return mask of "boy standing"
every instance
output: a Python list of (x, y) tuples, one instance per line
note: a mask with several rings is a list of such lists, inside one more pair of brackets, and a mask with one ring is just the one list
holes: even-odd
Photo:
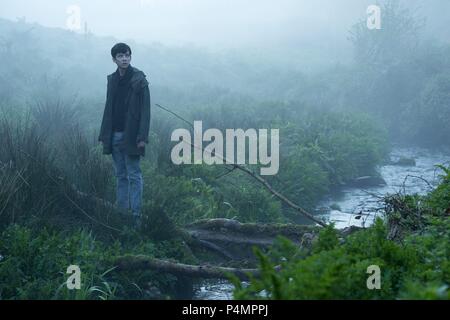
[(116, 72), (108, 75), (107, 94), (104, 112), (98, 140), (103, 143), (103, 154), (112, 154), (117, 182), (116, 197), (116, 204), (126, 211), (130, 208), (136, 221), (140, 221), (143, 186), (143, 181), (140, 166), (140, 157), (145, 155), (145, 146), (148, 142), (150, 119), (150, 99), (149, 84), (144, 73), (130, 65), (131, 59), (131, 48), (123, 43), (118, 43), (111, 50), (112, 60), (117, 66)]

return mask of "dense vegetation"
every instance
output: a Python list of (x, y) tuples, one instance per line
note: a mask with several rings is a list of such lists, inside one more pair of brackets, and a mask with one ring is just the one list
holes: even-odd
[[(432, 192), (426, 196), (396, 194), (386, 197), (387, 215), (385, 221), (378, 219), (373, 226), (344, 238), (331, 226), (323, 230), (310, 248), (299, 248), (286, 239), (280, 238), (278, 243), (268, 255), (257, 252), (263, 274), (260, 279), (253, 279), (249, 286), (243, 287), (241, 283), (236, 281), (235, 297), (239, 299), (259, 298), (282, 299), (450, 299), (450, 240), (449, 236), (450, 220), (450, 170), (443, 167), (444, 173), (441, 184)], [(372, 265), (379, 265), (381, 273), (381, 289), (369, 290), (366, 284), (368, 277), (367, 268)], [(274, 265), (281, 265), (281, 272), (274, 271)]]
[[(170, 150), (167, 133), (171, 131), (171, 120), (166, 116), (167, 127), (159, 126), (153, 129), (154, 140), (150, 155), (142, 163), (146, 185), (144, 197), (144, 215), (148, 218), (140, 233), (135, 232), (126, 218), (115, 215), (85, 195), (114, 202), (114, 182), (110, 159), (101, 155), (100, 147), (81, 130), (78, 118), (63, 106), (49, 102), (23, 117), (14, 113), (4, 114), (0, 127), (2, 144), (5, 148), (1, 155), (1, 235), (0, 290), (2, 298), (115, 298), (143, 297), (149, 282), (172, 296), (177, 295), (183, 286), (169, 287), (175, 283), (171, 276), (148, 273), (129, 276), (113, 272), (114, 259), (124, 254), (144, 254), (157, 257), (169, 257), (181, 262), (198, 262), (172, 231), (174, 226), (181, 226), (199, 219), (220, 217), (237, 219), (242, 222), (289, 222), (291, 217), (288, 210), (266, 190), (250, 178), (236, 172), (217, 178), (225, 172), (223, 166), (196, 165), (179, 167), (172, 164), (168, 157)], [(224, 110), (219, 114), (207, 113), (207, 123), (219, 128), (232, 125), (243, 126), (251, 118), (254, 126), (283, 126), (282, 132), (286, 136), (279, 180), (272, 180), (274, 187), (293, 186), (284, 192), (294, 199), (300, 199), (305, 207), (312, 208), (329, 189), (357, 176), (371, 173), (386, 153), (385, 135), (368, 118), (342, 113), (330, 113), (319, 117), (305, 108), (298, 116), (295, 105), (280, 105), (284, 117), (276, 116), (267, 104), (264, 115), (254, 109), (245, 110), (245, 116), (233, 118), (234, 110)], [(71, 293), (64, 287), (65, 269), (69, 264), (78, 264), (87, 280), (81, 292)]]
[[(136, 66), (149, 73), (153, 106), (150, 143), (142, 163), (144, 178), (144, 226), (137, 232), (128, 217), (119, 215), (108, 205), (114, 202), (115, 181), (110, 157), (103, 156), (96, 138), (104, 105), (105, 75), (111, 72), (109, 50), (115, 39), (75, 34), (20, 22), (14, 23), (0, 19), (1, 40), (0, 52), (11, 58), (0, 74), (0, 299), (110, 299), (191, 297), (193, 279), (151, 271), (117, 272), (115, 260), (125, 254), (139, 254), (193, 264), (202, 263), (205, 252), (191, 250), (176, 230), (199, 219), (227, 218), (245, 222), (272, 223), (307, 223), (253, 179), (238, 170), (230, 172), (224, 166), (192, 165), (176, 166), (170, 160), (172, 130), (188, 125), (153, 104), (161, 103), (189, 121), (202, 120), (204, 129), (251, 128), (280, 128), (280, 170), (277, 176), (266, 177), (271, 186), (312, 213), (325, 195), (358, 177), (377, 175), (376, 167), (385, 161), (392, 142), (413, 143), (429, 147), (449, 146), (450, 101), (449, 96), (450, 46), (426, 42), (420, 35), (421, 26), (416, 17), (389, 1), (385, 8), (390, 22), (375, 36), (357, 24), (351, 32), (356, 56), (353, 62), (307, 73), (294, 66), (274, 64), (230, 53), (210, 53), (198, 48), (170, 48), (159, 45), (146, 46), (130, 43), (135, 50)], [(270, 297), (275, 299), (346, 298), (448, 298), (449, 269), (448, 258), (448, 241), (449, 176), (447, 171), (441, 185), (428, 196), (402, 195), (386, 199), (387, 217), (370, 228), (344, 238), (331, 227), (325, 229), (311, 247), (301, 248), (281, 238), (269, 253), (257, 252), (264, 275), (245, 289), (237, 283), (236, 298)], [(367, 265), (378, 264), (382, 271), (382, 290), (368, 291), (365, 285)], [(67, 266), (79, 265), (82, 271), (82, 290), (69, 291), (65, 286)], [(284, 268), (276, 274), (271, 267), (280, 263)], [(392, 237), (393, 225), (400, 232)]]

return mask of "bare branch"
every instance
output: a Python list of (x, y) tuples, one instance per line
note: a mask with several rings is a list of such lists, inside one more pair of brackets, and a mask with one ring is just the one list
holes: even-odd
[[(237, 164), (229, 164), (230, 162), (225, 159), (222, 155), (216, 153), (215, 156), (220, 158), (225, 161), (227, 165), (232, 167), (231, 171), (235, 169), (238, 169), (246, 173), (251, 176), (259, 182), (271, 193), (298, 213), (314, 222), (323, 227), (327, 226), (326, 223), (316, 218), (311, 214), (293, 202), (276, 190), (263, 178), (244, 166)], [(178, 115), (174, 112), (157, 104), (155, 105), (160, 108), (174, 115), (178, 118), (189, 124), (191, 127), (195, 127), (189, 121), (185, 119)], [(204, 151), (204, 148), (195, 145), (189, 142), (189, 144), (195, 148), (200, 149)]]
[[(150, 269), (169, 273), (185, 275), (191, 277), (209, 278), (228, 279), (230, 274), (232, 274), (242, 280), (249, 280), (250, 276), (257, 277), (261, 274), (259, 269), (232, 268), (206, 265), (191, 265), (163, 260), (141, 255), (137, 256), (125, 256), (117, 259), (116, 262), (119, 271), (140, 270)], [(281, 266), (276, 266), (275, 270), (279, 271)]]

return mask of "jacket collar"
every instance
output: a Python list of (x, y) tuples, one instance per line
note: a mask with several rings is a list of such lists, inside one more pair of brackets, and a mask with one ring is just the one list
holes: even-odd
[[(123, 77), (127, 77), (131, 78), (133, 72), (133, 68), (131, 64), (130, 64), (126, 70), (125, 75), (124, 73)], [(121, 75), (120, 74), (119, 69), (118, 67), (114, 73), (113, 72), (114, 77), (118, 80), (121, 79)]]
[[(127, 69), (127, 71), (133, 71), (133, 74), (130, 81), (133, 88), (138, 88), (136, 87), (148, 85), (148, 82), (144, 73), (138, 69), (130, 65)], [(118, 82), (120, 75), (118, 69), (116, 71), (112, 73), (109, 77), (112, 82), (111, 84), (115, 85), (119, 83)]]

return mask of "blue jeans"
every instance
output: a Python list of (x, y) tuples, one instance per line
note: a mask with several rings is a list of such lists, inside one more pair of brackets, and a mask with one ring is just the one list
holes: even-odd
[(140, 167), (140, 155), (129, 155), (125, 153), (123, 142), (123, 132), (114, 132), (112, 140), (112, 156), (114, 164), (115, 174), (117, 180), (116, 197), (116, 203), (118, 207), (123, 209), (126, 211), (131, 208), (133, 216), (140, 216), (143, 188), (143, 182), (142, 173)]

